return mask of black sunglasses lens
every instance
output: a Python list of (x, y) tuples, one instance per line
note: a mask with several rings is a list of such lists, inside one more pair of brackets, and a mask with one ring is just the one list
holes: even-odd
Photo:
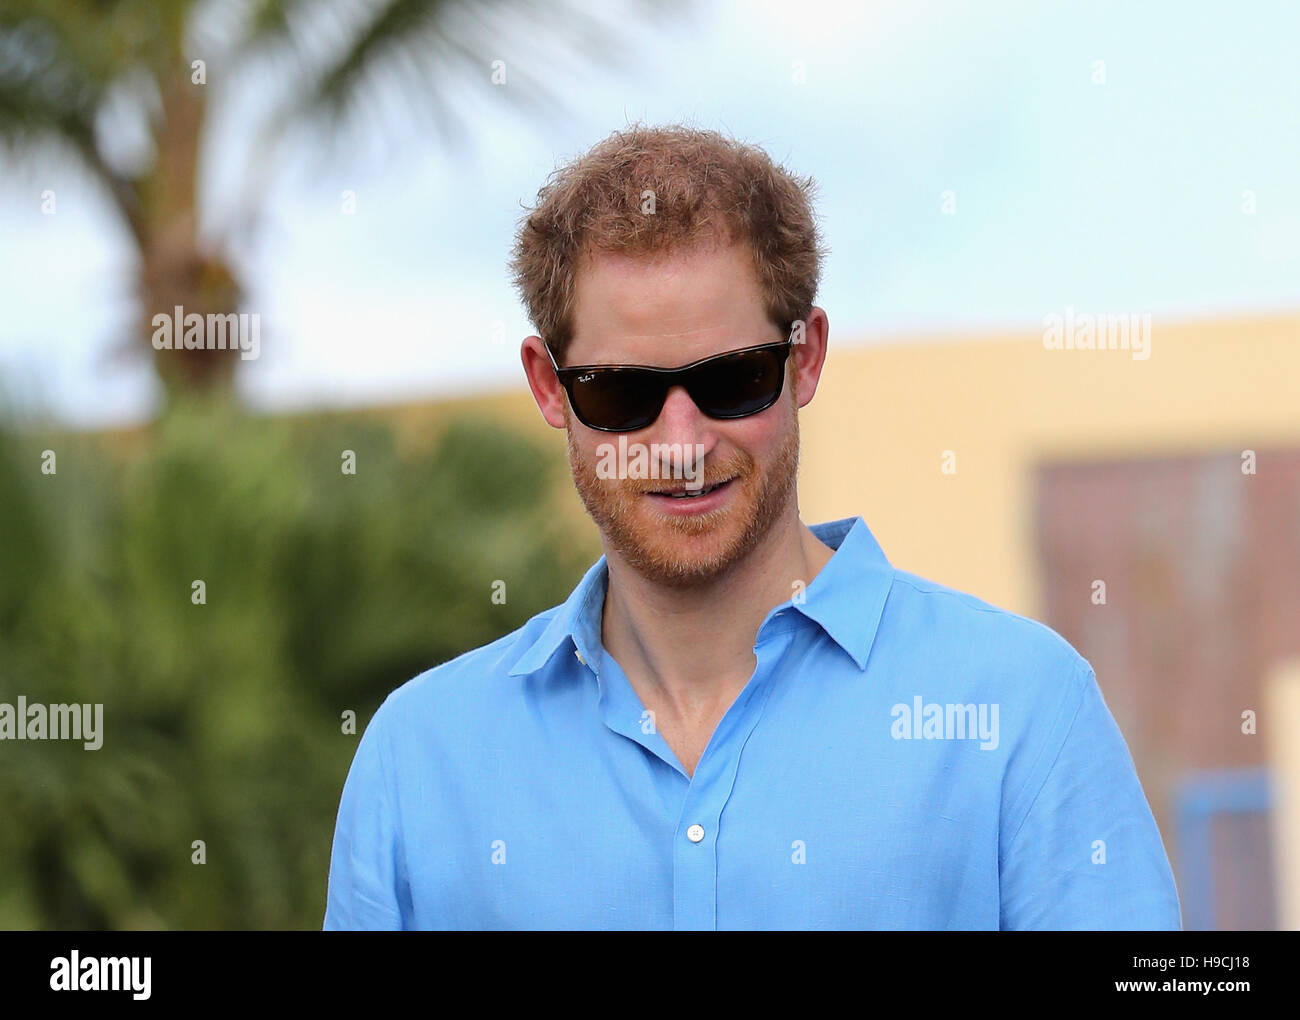
[(611, 431), (632, 431), (645, 427), (656, 419), (662, 407), (666, 391), (653, 374), (634, 369), (602, 368), (578, 374), (571, 379), (569, 389), (570, 397), (576, 416), (589, 427)]
[[(775, 403), (783, 389), (788, 343), (719, 356), (689, 370), (683, 381), (693, 401), (704, 414), (719, 419), (740, 418), (763, 410)], [(636, 431), (649, 425), (660, 415), (672, 377), (637, 367), (598, 366), (586, 371), (572, 370), (567, 379), (567, 390), (576, 416), (589, 428), (618, 432)]]
[(777, 347), (738, 353), (698, 367), (688, 388), (692, 398), (703, 413), (715, 418), (735, 418), (757, 413), (774, 403), (780, 395), (784, 380), (785, 348)]

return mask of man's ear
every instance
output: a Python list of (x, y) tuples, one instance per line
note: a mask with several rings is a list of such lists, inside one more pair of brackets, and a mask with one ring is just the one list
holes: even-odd
[(822, 308), (814, 305), (808, 318), (801, 325), (796, 322), (796, 342), (791, 345), (792, 377), (792, 388), (796, 395), (797, 407), (802, 408), (813, 400), (825, 362), (829, 329), (828, 317)]
[(521, 359), (529, 387), (543, 417), (551, 427), (562, 429), (566, 427), (565, 416), (567, 397), (555, 374), (552, 362), (542, 339), (535, 335), (529, 335), (521, 344)]

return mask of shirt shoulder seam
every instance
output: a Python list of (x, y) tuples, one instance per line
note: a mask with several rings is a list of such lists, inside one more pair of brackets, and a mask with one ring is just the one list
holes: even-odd
[[(1078, 680), (1066, 694), (1055, 718), (1060, 719), (1072, 700), (1074, 704), (1059, 742), (1052, 753), (1050, 763), (1044, 771), (1043, 776), (1021, 813), (1013, 834), (1007, 844), (1007, 855), (1011, 851), (1049, 779), (1072, 732), (1083, 704), (1083, 697), (1090, 677), (1093, 673), (1091, 666), (1087, 665), (1086, 660), (1081, 660), (1075, 664), (1074, 676)], [(1017, 802), (1023, 800), (1033, 781), (1034, 774), (1051, 746), (1050, 737), (1040, 750), (1031, 769), (1030, 776), (1016, 797)], [(1010, 817), (1014, 818), (1017, 813), (1013, 811)], [(1054, 720), (1053, 733), (1057, 728)]]

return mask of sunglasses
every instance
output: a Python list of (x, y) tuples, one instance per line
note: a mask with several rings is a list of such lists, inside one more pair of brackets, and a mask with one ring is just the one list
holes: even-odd
[(670, 388), (682, 386), (702, 413), (713, 419), (736, 419), (756, 414), (772, 406), (783, 392), (786, 364), (794, 337), (783, 341), (768, 343), (708, 357), (677, 368), (663, 368), (635, 365), (591, 365), (560, 368), (547, 343), (546, 349), (576, 417), (588, 428), (609, 432), (630, 432), (649, 426), (659, 417)]

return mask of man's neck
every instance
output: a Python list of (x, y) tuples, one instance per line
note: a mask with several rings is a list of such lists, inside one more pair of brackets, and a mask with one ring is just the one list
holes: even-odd
[(609, 576), (601, 627), (602, 642), (635, 686), (667, 710), (684, 715), (706, 714), (730, 704), (756, 665), (753, 647), (759, 627), (769, 611), (812, 582), (834, 553), (800, 521), (794, 505), (746, 558), (705, 585), (684, 588), (656, 583), (637, 573), (616, 556), (607, 554)]

